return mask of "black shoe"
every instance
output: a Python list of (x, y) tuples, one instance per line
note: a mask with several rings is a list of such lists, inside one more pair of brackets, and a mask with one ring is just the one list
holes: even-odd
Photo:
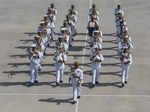
[(95, 84), (92, 84), (92, 88), (96, 87), (95, 86)]
[(43, 70), (40, 68), (37, 70), (40, 72)]
[(99, 84), (99, 82), (97, 81), (94, 83)]
[(80, 96), (76, 97), (79, 99), (80, 99)]
[(48, 44), (47, 47), (50, 47), (50, 44)]
[(77, 102), (78, 101), (73, 101), (72, 104), (76, 104)]
[(34, 83), (39, 83), (39, 81), (37, 80), (35, 80)]
[(46, 56), (46, 55), (45, 51), (43, 55)]
[(127, 84), (127, 81), (125, 81), (125, 84)]
[(122, 83), (121, 87), (123, 88), (124, 87), (124, 83)]
[(34, 85), (35, 84), (30, 82), (26, 84), (28, 85), (26, 86), (30, 87)]
[(56, 86), (59, 86), (60, 85), (57, 81), (56, 84)]
[(60, 82), (61, 83), (63, 83), (62, 79)]

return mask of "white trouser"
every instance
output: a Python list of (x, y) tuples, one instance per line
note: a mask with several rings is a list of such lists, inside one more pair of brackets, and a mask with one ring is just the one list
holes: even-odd
[(56, 64), (56, 82), (58, 82), (58, 83), (63, 80), (64, 69), (65, 67), (64, 63), (62, 64)]
[(54, 29), (56, 28), (51, 28), (51, 39), (54, 39)]
[(94, 54), (94, 48), (90, 48), (90, 56), (91, 58)]
[(80, 96), (80, 87), (78, 86), (73, 86), (73, 100), (76, 101), (77, 101), (77, 97)]
[(67, 43), (64, 47), (64, 49), (67, 53), (69, 46)]
[(122, 64), (122, 73), (121, 82), (123, 83), (128, 80), (128, 72), (130, 65), (131, 64)]
[(35, 79), (36, 81), (38, 77), (38, 72), (39, 66), (34, 66), (36, 65), (32, 66), (29, 67), (31, 67), (30, 74), (30, 82), (33, 83), (34, 83)]
[(48, 37), (46, 37), (42, 39), (45, 46), (47, 47), (48, 43)]
[(48, 40), (49, 45), (51, 41), (51, 33), (53, 32), (47, 34)]
[(120, 45), (121, 41), (118, 37), (117, 39), (118, 45), (118, 55), (119, 57), (121, 52)]
[(120, 26), (117, 26), (116, 29), (116, 34), (119, 35), (120, 33)]
[(43, 53), (39, 55), (42, 55), (40, 56), (39, 56), (40, 62), (43, 62)]
[(44, 54), (46, 51), (46, 47), (44, 43), (41, 44), (42, 53)]
[(94, 83), (99, 80), (100, 71), (101, 65), (99, 64), (93, 64), (92, 69), (92, 84), (96, 84)]
[(71, 25), (71, 32), (72, 34), (70, 35), (74, 36), (76, 32), (76, 30), (75, 25)]
[(46, 47), (44, 45), (42, 48), (42, 52), (43, 54), (46, 53)]

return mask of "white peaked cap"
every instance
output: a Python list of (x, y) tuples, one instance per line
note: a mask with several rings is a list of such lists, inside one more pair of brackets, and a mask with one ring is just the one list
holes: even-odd
[(128, 38), (130, 36), (126, 35), (125, 38)]
[(44, 14), (44, 17), (48, 17), (47, 13), (45, 16)]
[(44, 24), (46, 22), (42, 21), (41, 20), (40, 24)]
[(93, 32), (95, 33), (99, 33), (101, 31), (97, 30), (95, 31)]
[(93, 48), (98, 48), (98, 46), (96, 45), (94, 45)]
[(63, 31), (67, 30), (67, 28), (61, 28), (61, 31)]
[(61, 35), (57, 38), (65, 38), (63, 37), (65, 36)]
[(36, 44), (32, 44), (31, 48), (32, 47), (36, 47)]
[(34, 53), (33, 56), (37, 56), (38, 55)]

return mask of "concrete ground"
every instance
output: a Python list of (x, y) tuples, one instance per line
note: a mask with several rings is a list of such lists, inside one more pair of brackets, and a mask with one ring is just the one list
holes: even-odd
[[(133, 55), (134, 59), (129, 74), (129, 78), (128, 85), (124, 88), (120, 88), (120, 62), (118, 58), (116, 58), (116, 44), (111, 40), (116, 40), (112, 35), (115, 31), (115, 27), (113, 11), (117, 4), (117, 0), (47, 0), (42, 1), (40, 0), (0, 0), (0, 36), (1, 34), (0, 49), (1, 52), (0, 57), (0, 112), (72, 112), (142, 112), (148, 112), (150, 103), (150, 76), (149, 71), (150, 65), (149, 58), (150, 54), (149, 49), (150, 46), (149, 41), (150, 41), (149, 34), (150, 26), (149, 22), (150, 16), (150, 0), (124, 0), (120, 1), (125, 11), (130, 34), (132, 38), (134, 46)], [(79, 30), (69, 54), (67, 65), (65, 70), (64, 83), (61, 87), (55, 87), (55, 77), (56, 73), (53, 59), (53, 55), (55, 43), (53, 42), (51, 46), (47, 51), (47, 55), (44, 60), (42, 72), (40, 74), (39, 79), (40, 83), (33, 87), (29, 88), (24, 85), (29, 79), (29, 61), (26, 49), (31, 46), (33, 38), (39, 24), (47, 9), (48, 5), (53, 2), (54, 2), (58, 10), (56, 32), (58, 32), (70, 5), (73, 4), (78, 8), (79, 13), (77, 29)], [(105, 59), (103, 63), (100, 80), (101, 84), (92, 89), (88, 87), (91, 80), (90, 72), (89, 55), (88, 43), (85, 41), (89, 38), (86, 35), (86, 28), (88, 20), (88, 10), (92, 3), (96, 4), (101, 13), (101, 28), (104, 34), (103, 41), (104, 39), (103, 52)], [(83, 67), (85, 72), (84, 79), (84, 84), (81, 89), (81, 98), (76, 105), (71, 105), (72, 91), (72, 87), (67, 84), (70, 73), (70, 65), (72, 65), (74, 61), (79, 61)]]

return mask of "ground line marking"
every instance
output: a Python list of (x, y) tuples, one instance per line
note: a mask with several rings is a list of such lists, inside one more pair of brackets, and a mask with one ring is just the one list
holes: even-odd
[[(84, 57), (86, 49), (83, 49), (83, 51), (82, 56), (83, 54), (82, 60), (82, 64), (86, 63), (85, 62), (85, 57)], [(75, 112), (78, 112), (79, 106), (79, 100), (78, 100), (76, 105)], [(92, 0), (89, 0), (89, 10), (92, 4)], [(86, 41), (87, 41), (88, 37), (87, 33), (88, 35), (88, 29), (86, 32)], [(85, 43), (83, 47), (86, 47), (87, 42), (86, 42)], [(88, 19), (89, 21), (89, 17), (88, 15)], [(84, 69), (84, 66), (83, 67)], [(80, 92), (80, 94), (81, 94), (81, 93)]]

